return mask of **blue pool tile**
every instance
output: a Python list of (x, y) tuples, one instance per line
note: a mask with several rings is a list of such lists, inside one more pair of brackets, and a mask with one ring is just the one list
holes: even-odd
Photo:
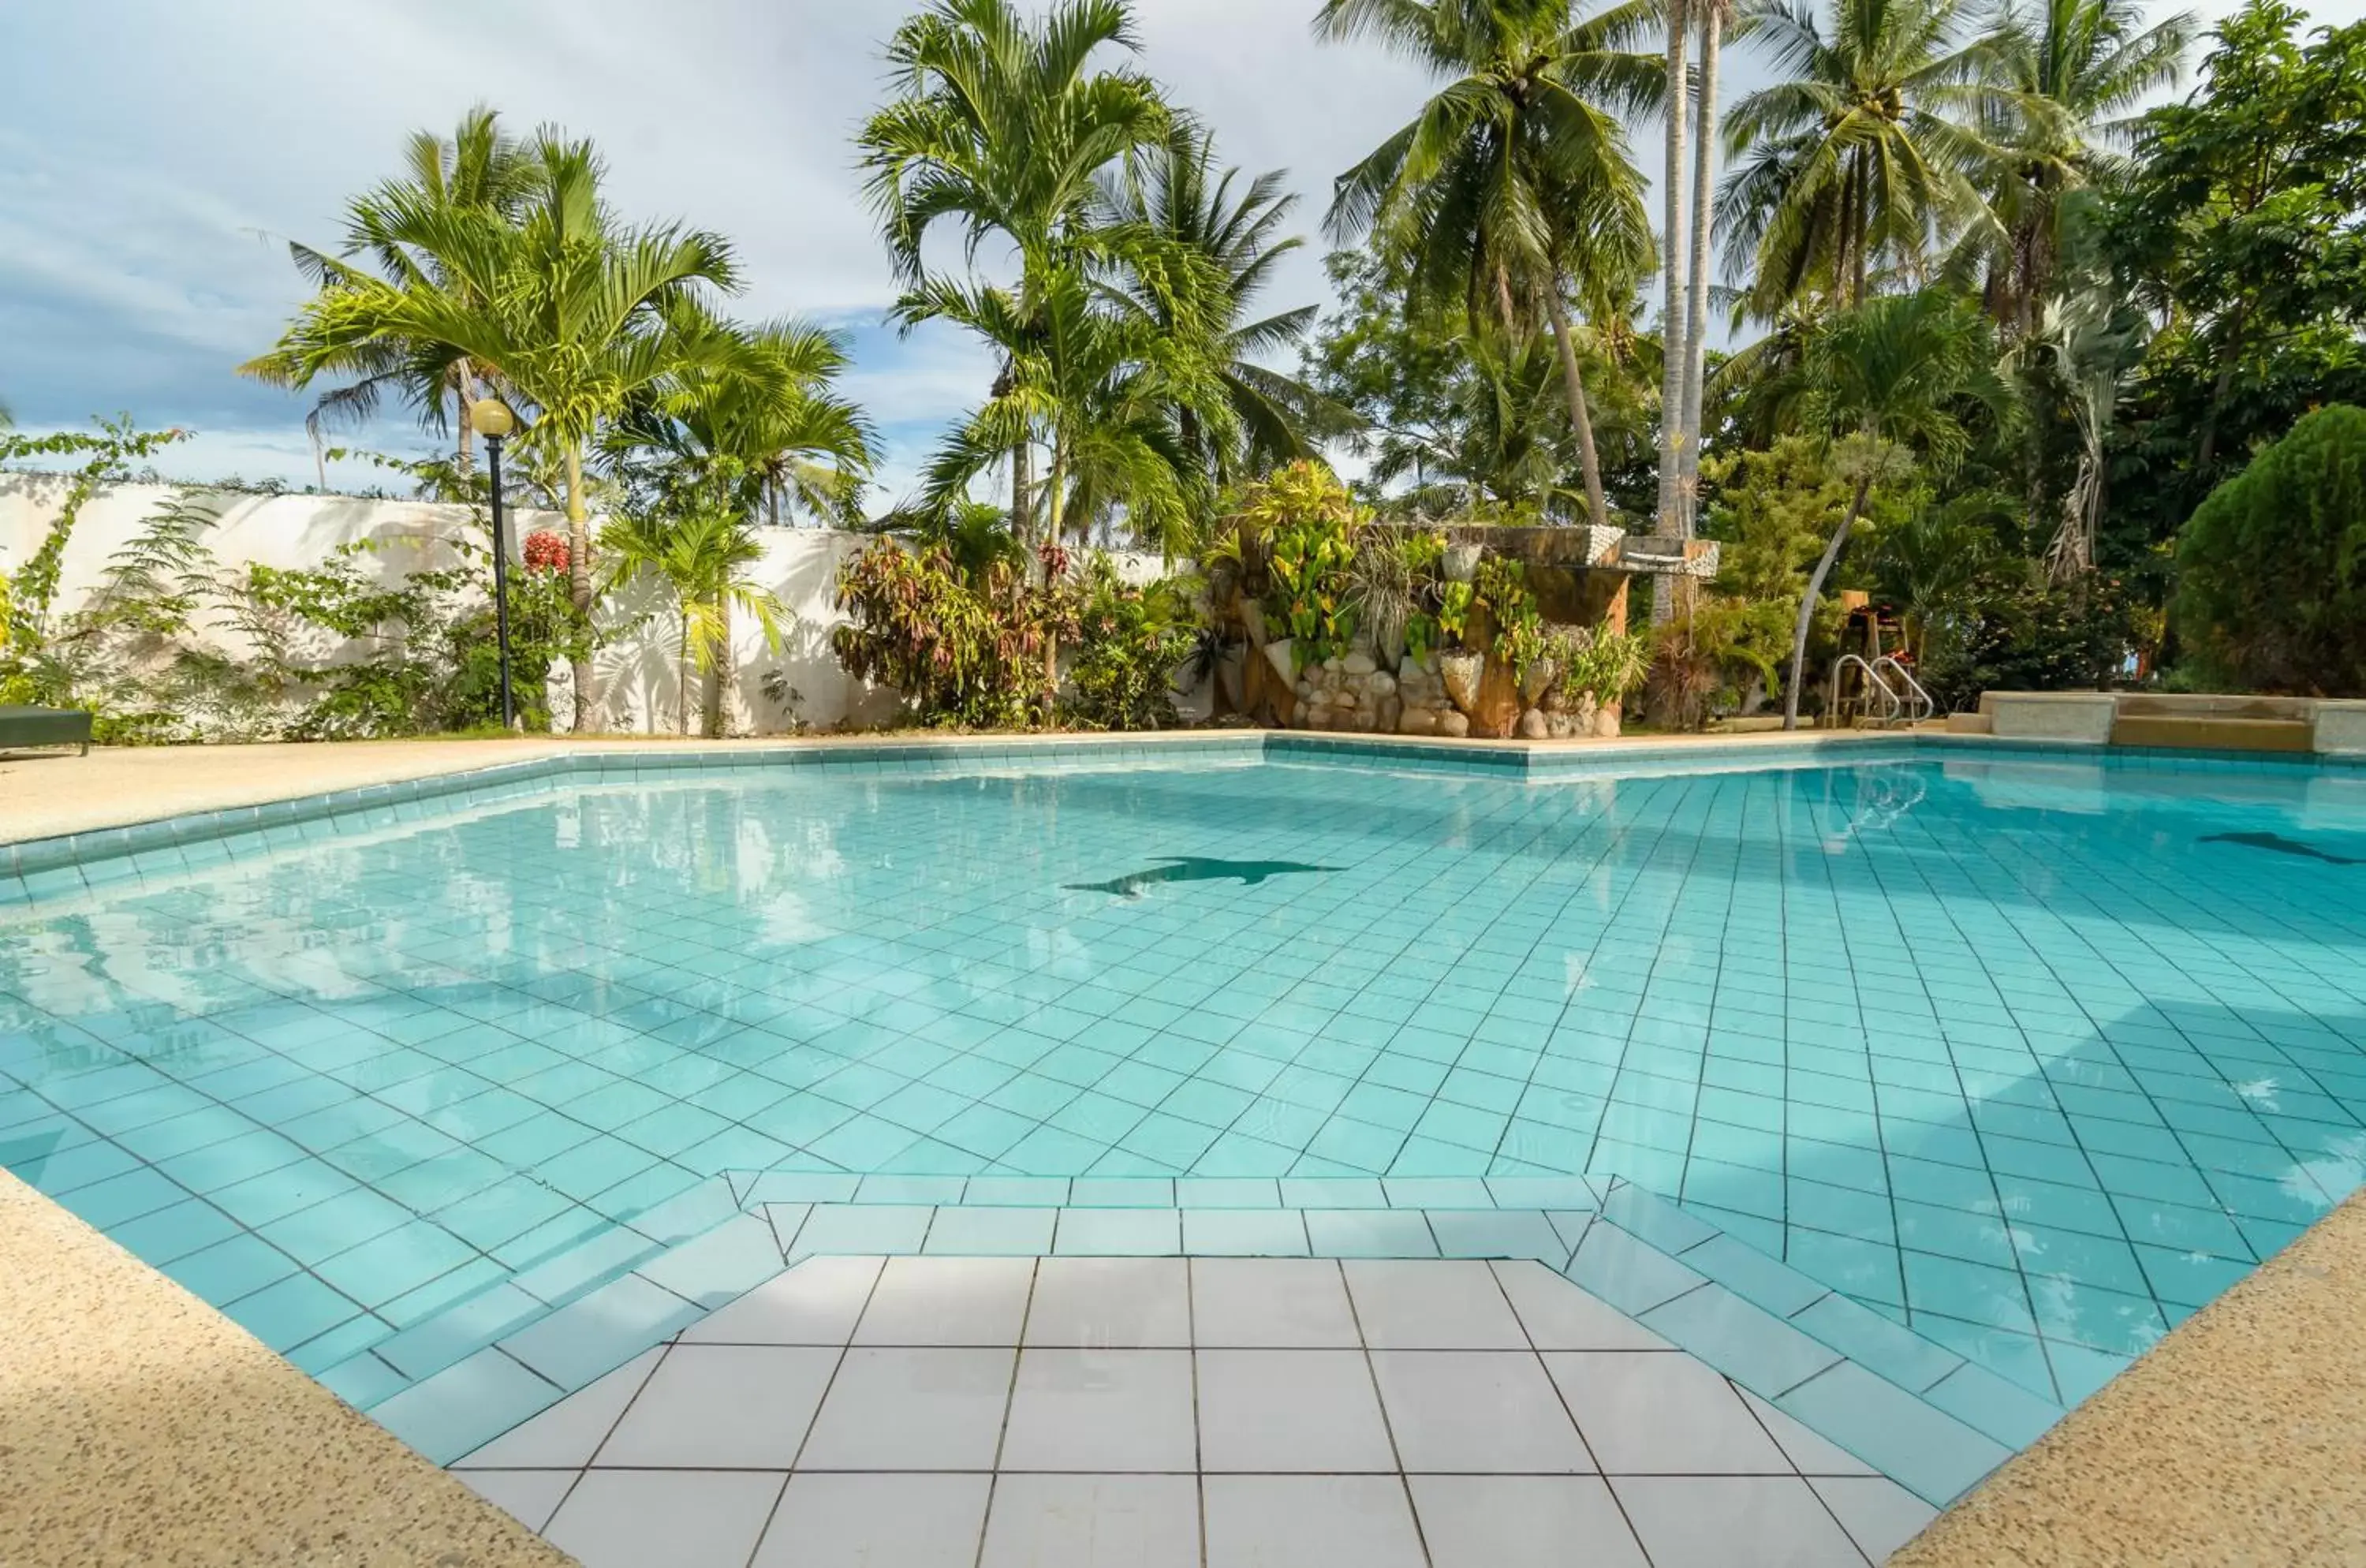
[(1921, 1393), (1923, 1400), (2009, 1448), (2018, 1450), (2033, 1443), (2062, 1417), (2062, 1408), (1982, 1367), (1966, 1364)]
[(510, 1283), (493, 1286), (387, 1337), (375, 1347), (377, 1359), (413, 1380), (428, 1377), (547, 1314), (548, 1304)]
[(1876, 1462), (1880, 1471), (1936, 1507), (1949, 1504), (2011, 1456), (2010, 1449), (1862, 1369), (1843, 1361), (1771, 1403), (1856, 1456)]
[(1070, 1201), (1070, 1182), (1063, 1179), (992, 1176), (980, 1176), (968, 1179), (962, 1202), (976, 1205), (1057, 1208)]
[(1606, 1221), (1588, 1227), (1566, 1271), (1571, 1280), (1630, 1316), (1638, 1316), (1702, 1284), (1706, 1278)]
[(1567, 1263), (1573, 1249), (1564, 1242), (1544, 1211), (1432, 1210), (1425, 1212), (1442, 1257), (1486, 1258), (1534, 1258), (1558, 1269)]
[(219, 1304), (243, 1297), (295, 1272), (298, 1266), (288, 1257), (249, 1233), (235, 1235), (175, 1261), (167, 1270), (171, 1277), (208, 1302)]
[(931, 1255), (982, 1257), (1003, 1256), (1033, 1257), (1052, 1253), (1059, 1209), (1053, 1207), (1007, 1207), (963, 1206), (939, 1209), (927, 1235), (923, 1250)]
[(353, 1407), (365, 1410), (382, 1403), (413, 1384), (414, 1380), (399, 1371), (373, 1355), (365, 1351), (323, 1369), (307, 1369), (329, 1390)]
[(1765, 1398), (1775, 1398), (1842, 1359), (1841, 1353), (1718, 1284), (1712, 1281), (1640, 1314), (1638, 1321)]
[(287, 1351), (360, 1314), (359, 1304), (308, 1275), (297, 1273), (224, 1306), (225, 1314), (276, 1351)]
[(798, 1253), (817, 1255), (907, 1255), (920, 1252), (935, 1210), (928, 1207), (845, 1204), (817, 1204), (797, 1235), (795, 1245)]
[(1376, 1209), (1389, 1206), (1383, 1184), (1376, 1179), (1329, 1177), (1292, 1177), (1279, 1182), (1279, 1199), (1284, 1206), (1305, 1209)]
[(500, 1341), (501, 1349), (549, 1382), (568, 1391), (580, 1388), (703, 1315), (701, 1308), (637, 1275), (626, 1275), (611, 1281)]
[(434, 1463), (446, 1465), (508, 1428), (547, 1407), (569, 1392), (497, 1349), (486, 1349), (369, 1407), (372, 1418)]
[(779, 1272), (784, 1266), (782, 1251), (770, 1224), (757, 1216), (743, 1216), (638, 1265), (637, 1274), (698, 1305), (711, 1309), (721, 1306)]
[(1175, 1181), (1166, 1179), (1118, 1178), (1079, 1178), (1070, 1184), (1069, 1204), (1080, 1208), (1173, 1208), (1177, 1202)]
[(1170, 1209), (1105, 1209), (1072, 1207), (1061, 1212), (1054, 1240), (1054, 1252), (1064, 1256), (1174, 1256), (1181, 1254), (1180, 1212)]
[(1304, 1217), (1313, 1256), (1330, 1258), (1416, 1258), (1439, 1257), (1438, 1247), (1423, 1211), (1361, 1209), (1347, 1210), (1306, 1210)]
[(1306, 1224), (1298, 1210), (1236, 1208), (1181, 1210), (1183, 1251), (1189, 1255), (1218, 1257), (1305, 1257), (1310, 1251)]

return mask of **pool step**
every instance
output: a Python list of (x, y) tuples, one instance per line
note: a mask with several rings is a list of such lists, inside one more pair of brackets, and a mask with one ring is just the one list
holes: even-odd
[(1565, 1272), (1570, 1279), (1931, 1502), (1943, 1507), (2059, 1420), (2064, 1409), (1838, 1292), (1644, 1188), (1616, 1179)]
[[(716, 1176), (583, 1241), (558, 1250), (510, 1278), (477, 1292), (317, 1374), (321, 1382), (358, 1408), (369, 1410), (496, 1344), (534, 1332), (535, 1328), (631, 1276), (668, 1275), (668, 1260), (692, 1247), (744, 1215), (727, 1179)], [(771, 1268), (780, 1267), (776, 1250)]]

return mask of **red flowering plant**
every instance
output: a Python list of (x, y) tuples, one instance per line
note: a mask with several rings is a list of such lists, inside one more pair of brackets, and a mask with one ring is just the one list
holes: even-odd
[(523, 558), (526, 569), (531, 572), (564, 575), (569, 571), (570, 561), (570, 546), (566, 536), (553, 530), (538, 529), (528, 534), (523, 543)]

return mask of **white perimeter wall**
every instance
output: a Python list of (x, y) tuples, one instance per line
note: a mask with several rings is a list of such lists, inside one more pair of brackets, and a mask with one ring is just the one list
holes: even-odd
[[(830, 652), (829, 629), (843, 619), (831, 604), (839, 567), (875, 541), (873, 536), (819, 529), (759, 529), (764, 554), (749, 577), (778, 596), (785, 611), (782, 645), (772, 650), (746, 614), (735, 615), (730, 723), (737, 732), (773, 733), (801, 722), (818, 727), (886, 722), (898, 711), (896, 697), (848, 677)], [(412, 571), (452, 566), (455, 557), (435, 541), (468, 536), (468, 509), (453, 505), (303, 495), (216, 495), (220, 516), (208, 541), (225, 577), (239, 575), (250, 562), (287, 569), (316, 567), (336, 547), (360, 539), (377, 541), (378, 575), (389, 584)], [(678, 626), (658, 585), (640, 585), (603, 605), (602, 620), (614, 626), (646, 616), (628, 637), (603, 647), (598, 657), (603, 706), (614, 729), (670, 734), (679, 724)], [(169, 486), (129, 485), (104, 490), (84, 506), (64, 558), (55, 614), (72, 613), (96, 586), (107, 561), (174, 491)], [(55, 523), (67, 484), (62, 478), (0, 473), (0, 575), (15, 576)], [(541, 526), (565, 532), (562, 515), (522, 510), (508, 518), (513, 565), (524, 535)], [(1164, 570), (1157, 557), (1118, 552), (1111, 558), (1128, 581), (1149, 581)], [(203, 639), (228, 655), (252, 652), (234, 628), (205, 627)], [(766, 679), (777, 671), (800, 699), (785, 706), (764, 696)], [(331, 659), (359, 656), (355, 648), (321, 649)], [(552, 672), (562, 700), (567, 678), (563, 664)], [(570, 705), (559, 699), (552, 707), (565, 725)], [(693, 676), (692, 723), (696, 725), (696, 676)]]

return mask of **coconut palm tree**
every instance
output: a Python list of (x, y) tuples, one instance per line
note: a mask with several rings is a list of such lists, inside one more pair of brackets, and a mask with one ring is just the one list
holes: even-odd
[(1989, 134), (2000, 152), (1987, 192), (1996, 221), (1970, 236), (1985, 265), (1987, 299), (2000, 322), (2022, 336), (2032, 332), (2060, 265), (2063, 199), (2119, 163), (2112, 149), (2133, 130), (2132, 112), (2149, 95), (2176, 82), (2197, 24), (2190, 13), (2175, 14), (2147, 28), (2137, 0), (2035, 0), (2029, 6), (2008, 5), (2001, 15), (1991, 54), (1998, 79)]
[(1810, 576), (1798, 612), (1785, 704), (1785, 728), (1797, 728), (1808, 636), (1820, 592), (1876, 486), (1904, 475), (1917, 465), (1942, 475), (1963, 457), (1972, 442), (1968, 420), (1983, 415), (2000, 420), (2010, 416), (2011, 392), (1998, 367), (1993, 335), (1976, 305), (1951, 290), (1932, 289), (1876, 298), (1835, 313), (1808, 343), (1792, 387), (1792, 412), (1801, 429), (1814, 430), (1835, 444), (1834, 460), (1853, 479), (1852, 498)]
[(1242, 438), (1231, 447), (1214, 446), (1192, 410), (1177, 410), (1184, 444), (1200, 454), (1220, 485), (1265, 473), (1282, 464), (1317, 456), (1324, 437), (1346, 434), (1356, 417), (1299, 379), (1257, 362), (1257, 356), (1297, 345), (1314, 323), (1319, 309), (1312, 304), (1251, 321), (1253, 304), (1284, 258), (1303, 246), (1302, 237), (1279, 235), (1298, 202), (1282, 170), (1264, 173), (1235, 192), (1241, 170), (1219, 167), (1211, 132), (1183, 121), (1153, 151), (1103, 175), (1097, 213), (1099, 223), (1194, 251), (1214, 264), (1215, 298), (1183, 311), (1164, 288), (1165, 278), (1126, 269), (1113, 291), (1119, 306), (1169, 334), (1203, 325), (1216, 335), (1205, 351), (1216, 363)]
[[(356, 354), (387, 343), (436, 344), (473, 363), (530, 417), (524, 445), (557, 451), (565, 478), (572, 595), (578, 614), (589, 619), (594, 596), (583, 458), (604, 424), (697, 373), (765, 375), (766, 362), (745, 335), (724, 327), (704, 310), (705, 298), (738, 287), (730, 247), (719, 235), (670, 224), (625, 228), (600, 199), (601, 163), (589, 144), (545, 134), (533, 147), (540, 195), (516, 226), (482, 209), (413, 206), (400, 212), (401, 223), (439, 263), (437, 274), (391, 281), (355, 272), (341, 275), (300, 310), (274, 355), (304, 377), (352, 364)], [(575, 725), (589, 728), (596, 707), (595, 675), (588, 650), (575, 661)]]
[[(868, 187), (899, 276), (915, 288), (926, 280), (923, 242), (942, 222), (958, 227), (972, 262), (991, 240), (1014, 252), (1018, 276), (1007, 314), (1014, 331), (990, 343), (1004, 357), (991, 398), (1009, 413), (1013, 526), (1027, 532), (1035, 514), (1031, 457), (1037, 433), (1033, 401), (1013, 380), (1043, 329), (1041, 309), (1052, 277), (1094, 241), (1092, 211), (1103, 169), (1166, 135), (1171, 118), (1155, 83), (1130, 68), (1099, 69), (1095, 61), (1106, 51), (1132, 51), (1139, 46), (1125, 0), (1062, 0), (1033, 24), (1008, 0), (936, 0), (896, 29), (886, 51), (898, 95), (873, 115), (857, 139)], [(907, 311), (906, 323), (944, 315)]]
[(1753, 36), (1785, 78), (1743, 97), (1724, 122), (1726, 152), (1737, 163), (1718, 200), (1718, 222), (1729, 231), (1728, 266), (1748, 281), (1747, 305), (1763, 319), (1803, 293), (1828, 293), (1844, 303), (1863, 303), (1879, 269), (1913, 272), (1927, 265), (1938, 245), (1987, 215), (1975, 179), (1995, 166), (1996, 150), (1981, 133), (1996, 102), (1988, 82), (2000, 47), (1993, 35), (1967, 39), (1970, 0), (1835, 0), (1828, 28), (1806, 0), (1776, 0), (1752, 14)]
[[(541, 169), (527, 147), (501, 130), (497, 112), (480, 104), (465, 114), (448, 141), (425, 130), (415, 133), (405, 146), (405, 175), (352, 200), (347, 209), (345, 240), (334, 255), (296, 241), (287, 247), (299, 269), (318, 290), (352, 282), (365, 262), (387, 283), (467, 292), (468, 285), (435, 250), (443, 217), (474, 212), (505, 224), (515, 224), (537, 195)], [(282, 387), (306, 390), (323, 375), (353, 378), (320, 395), (305, 422), (318, 458), (325, 431), (366, 423), (390, 398), (410, 407), (425, 428), (440, 435), (456, 429), (458, 469), (465, 475), (473, 469), (473, 433), (465, 411), (479, 394), (479, 369), (448, 344), (389, 337), (350, 345), (339, 361), (299, 365), (276, 353), (242, 364), (240, 373)]]
[(1718, 71), (1725, 28), (1733, 18), (1733, 0), (1684, 0), (1699, 27), (1699, 60), (1694, 91), (1693, 164), (1681, 404), (1681, 439), (1677, 479), (1678, 534), (1688, 538), (1696, 532), (1704, 391), (1708, 282), (1716, 162), (1718, 141)]
[[(1684, 393), (1688, 296), (1683, 269), (1689, 253), (1684, 242), (1685, 108), (1688, 99), (1685, 59), (1690, 16), (1686, 0), (1665, 0), (1663, 26), (1665, 45), (1664, 156), (1662, 181), (1663, 227), (1662, 241), (1663, 323), (1662, 341), (1662, 429), (1657, 513), (1659, 532), (1678, 535), (1683, 527), (1679, 481), (1684, 441)], [(1654, 620), (1664, 622), (1670, 611), (1663, 594), (1654, 599)]]
[(1493, 314), (1509, 330), (1525, 330), (1540, 316), (1549, 321), (1560, 356), (1593, 522), (1609, 521), (1568, 299), (1602, 295), (1606, 276), (1651, 250), (1641, 177), (1630, 159), (1617, 115), (1654, 105), (1667, 84), (1659, 62), (1621, 47), (1650, 22), (1651, 0), (1635, 0), (1586, 22), (1572, 23), (1566, 0), (1326, 0), (1314, 23), (1318, 37), (1341, 41), (1370, 37), (1447, 79), (1414, 118), (1338, 179), (1326, 227), (1343, 240), (1371, 231), (1409, 257), (1413, 291), (1425, 299), (1459, 299), (1472, 317)]

